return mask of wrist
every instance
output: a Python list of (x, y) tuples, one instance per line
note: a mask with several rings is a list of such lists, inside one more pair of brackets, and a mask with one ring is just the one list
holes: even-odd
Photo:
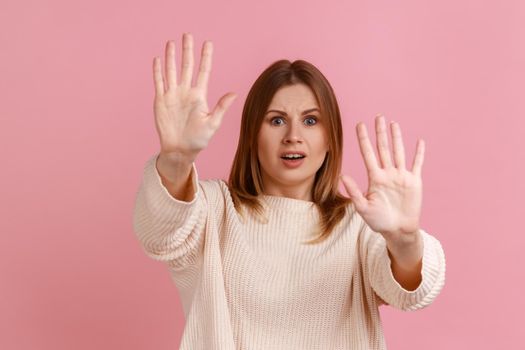
[(387, 248), (393, 259), (399, 268), (408, 271), (412, 269), (419, 263), (420, 263), (423, 255), (424, 246), (423, 245), (423, 238), (421, 234), (418, 229), (409, 239), (403, 239), (402, 243), (400, 240), (394, 241), (387, 241)]
[(159, 153), (156, 163), (156, 167), (160, 177), (165, 185), (174, 186), (178, 187), (183, 182), (189, 179), (191, 173), (192, 165), (194, 158), (172, 153), (168, 154), (163, 153)]
[(177, 152), (168, 152), (160, 151), (158, 156), (159, 160), (165, 163), (174, 164), (192, 164), (195, 160), (197, 156), (197, 153)]

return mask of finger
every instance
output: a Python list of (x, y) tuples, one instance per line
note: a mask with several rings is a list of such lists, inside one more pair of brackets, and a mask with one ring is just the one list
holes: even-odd
[(213, 46), (211, 41), (206, 41), (203, 45), (200, 63), (200, 67), (198, 76), (197, 81), (197, 87), (204, 90), (206, 92), (208, 87), (209, 73), (210, 75), (212, 60)]
[(357, 184), (350, 176), (345, 175), (341, 175), (340, 178), (344, 186), (350, 197), (354, 203), (358, 211), (361, 212), (366, 208), (367, 204), (367, 199), (364, 197)]
[(194, 61), (193, 54), (193, 36), (189, 33), (184, 33), (183, 38), (183, 51), (182, 66), (181, 81), (181, 85), (186, 86), (184, 87), (190, 88), (192, 83), (192, 78)]
[(153, 67), (153, 71), (155, 90), (156, 95), (161, 96), (164, 94), (164, 86), (160, 60), (159, 56), (154, 58)]
[(235, 99), (236, 99), (237, 95), (233, 93), (227, 93), (221, 97), (211, 114), (211, 122), (214, 124), (215, 128), (218, 128), (222, 122), (223, 117), (228, 108), (229, 108)]
[(412, 170), (413, 173), (418, 176), (421, 176), (422, 167), (424, 159), (425, 145), (424, 141), (421, 139), (419, 139), (417, 145), (416, 149), (416, 153), (414, 159)]
[(372, 146), (368, 137), (366, 126), (361, 122), (359, 122), (356, 127), (357, 131), (357, 135), (359, 143), (361, 153), (365, 162), (366, 168), (370, 171), (378, 169), (378, 164)]
[(175, 54), (175, 43), (172, 41), (168, 41), (165, 52), (166, 79), (167, 81), (166, 88), (171, 89), (175, 88), (177, 83), (176, 71)]
[(406, 166), (405, 161), (405, 153), (403, 141), (401, 131), (399, 124), (395, 122), (390, 123), (392, 133), (393, 147), (394, 158), (397, 169), (405, 169)]
[(377, 146), (379, 157), (381, 161), (383, 168), (387, 168), (392, 167), (392, 162), (389, 148), (388, 143), (388, 137), (385, 119), (384, 116), (378, 115), (375, 120), (376, 133), (377, 141)]

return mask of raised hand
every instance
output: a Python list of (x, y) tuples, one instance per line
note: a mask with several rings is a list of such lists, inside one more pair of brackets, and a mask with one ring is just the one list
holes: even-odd
[(405, 168), (405, 153), (399, 124), (394, 122), (390, 124), (392, 134), (394, 159), (395, 163), (392, 162), (388, 141), (386, 122), (384, 116), (377, 116), (375, 122), (377, 137), (377, 147), (381, 163), (378, 163), (368, 136), (366, 126), (362, 123), (358, 123), (356, 128), (361, 152), (368, 172), (369, 185), (366, 195), (362, 194), (354, 180), (349, 175), (341, 175), (341, 179), (347, 191), (354, 203), (356, 209), (371, 229), (383, 235), (385, 239), (397, 242), (414, 238), (419, 226), (422, 198), (422, 185), (421, 172), (424, 156), (424, 143), (422, 139), (418, 141), (415, 155), (411, 172)]
[(214, 109), (210, 112), (207, 103), (207, 96), (208, 82), (212, 64), (213, 45), (211, 41), (205, 41), (202, 47), (200, 65), (196, 85), (192, 87), (192, 79), (194, 63), (193, 52), (193, 39), (191, 34), (183, 33), (181, 82), (177, 83), (177, 76), (175, 58), (175, 45), (173, 41), (168, 41), (166, 45), (165, 58), (165, 75), (163, 75), (159, 56), (154, 58), (153, 71), (155, 87), (154, 109), (156, 128), (160, 138), (161, 154), (168, 157), (178, 158), (182, 156), (190, 162), (196, 158), (197, 154), (207, 146), (209, 141), (220, 126), (223, 116), (236, 97), (235, 93), (228, 93), (221, 97)]

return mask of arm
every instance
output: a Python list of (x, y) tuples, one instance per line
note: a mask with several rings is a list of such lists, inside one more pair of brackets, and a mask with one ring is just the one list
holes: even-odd
[(191, 202), (194, 197), (195, 189), (192, 183), (192, 176), (191, 172), (193, 167), (194, 159), (186, 158), (181, 155), (167, 155), (161, 152), (158, 156), (156, 163), (156, 169), (161, 179), (163, 186), (167, 189), (171, 196), (180, 201)]
[(409, 291), (415, 290), (420, 284), (422, 280), (421, 272), (422, 268), (423, 253), (424, 249), (423, 244), (423, 239), (419, 231), (414, 233), (414, 240), (409, 242), (399, 242), (386, 240), (388, 252), (390, 258), (393, 275), (397, 282), (405, 289)]
[(134, 230), (146, 253), (156, 260), (169, 261), (171, 266), (177, 265), (183, 267), (195, 261), (202, 245), (207, 215), (207, 200), (197, 176), (194, 160), (201, 151), (206, 148), (211, 138), (218, 129), (225, 113), (236, 97), (233, 92), (223, 95), (213, 110), (208, 109), (207, 96), (208, 81), (211, 68), (213, 47), (211, 42), (207, 41), (203, 44), (196, 86), (192, 86), (193, 66), (193, 36), (186, 32), (183, 36), (183, 46), (182, 68), (179, 81), (175, 64), (175, 43), (169, 40), (166, 45), (164, 70), (159, 57), (153, 59), (153, 76), (155, 91), (153, 105), (155, 124), (160, 140), (160, 153), (148, 161), (144, 170), (144, 176), (136, 198), (133, 222)]
[(416, 151), (411, 171), (406, 168), (404, 147), (399, 124), (394, 122), (390, 123), (393, 145), (393, 160), (388, 144), (388, 132), (385, 118), (379, 114), (375, 120), (379, 160), (375, 155), (364, 123), (357, 123), (357, 134), (362, 155), (368, 172), (369, 186), (366, 195), (361, 192), (358, 185), (350, 176), (342, 175), (341, 179), (351, 197), (356, 210), (366, 223), (365, 231), (366, 267), (372, 287), (379, 299), (401, 310), (415, 310), (429, 305), (442, 289), (445, 279), (445, 259), (443, 250), (439, 241), (419, 228), (419, 221), (422, 205), (422, 182), (421, 173), (424, 156), (425, 144), (422, 139), (418, 140)]
[[(446, 265), (444, 251), (439, 241), (434, 237), (423, 230), (419, 229), (422, 248), (421, 269), (420, 267), (421, 280), (417, 278), (418, 265), (409, 272), (410, 268), (398, 267), (407, 260), (403, 251), (399, 250), (394, 253), (389, 252), (388, 243), (382, 235), (366, 227), (364, 232), (367, 237), (365, 240), (367, 253), (366, 262), (371, 286), (375, 293), (384, 301), (397, 309), (405, 311), (412, 311), (423, 308), (431, 304), (441, 291), (444, 286)], [(407, 256), (414, 254), (412, 249)], [(390, 257), (397, 254), (393, 261)]]
[[(182, 187), (182, 192), (191, 193), (192, 201), (184, 201), (173, 197), (168, 190), (162, 183), (162, 179), (156, 167), (159, 156), (155, 155), (148, 160), (145, 166), (142, 182), (136, 197), (133, 220), (134, 231), (146, 254), (155, 260), (176, 262), (180, 266), (188, 264), (195, 259), (195, 254), (199, 251), (203, 241), (205, 223), (207, 214), (205, 197), (201, 195), (197, 172), (193, 162), (188, 182), (191, 186)], [(172, 189), (176, 193), (180, 189)]]

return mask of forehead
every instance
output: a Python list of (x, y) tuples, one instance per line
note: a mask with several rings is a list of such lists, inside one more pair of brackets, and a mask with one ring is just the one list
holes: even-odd
[(274, 108), (284, 110), (291, 110), (298, 109), (302, 110), (315, 107), (319, 108), (316, 98), (311, 88), (304, 84), (295, 84), (282, 87), (275, 93), (269, 106), (268, 109)]

